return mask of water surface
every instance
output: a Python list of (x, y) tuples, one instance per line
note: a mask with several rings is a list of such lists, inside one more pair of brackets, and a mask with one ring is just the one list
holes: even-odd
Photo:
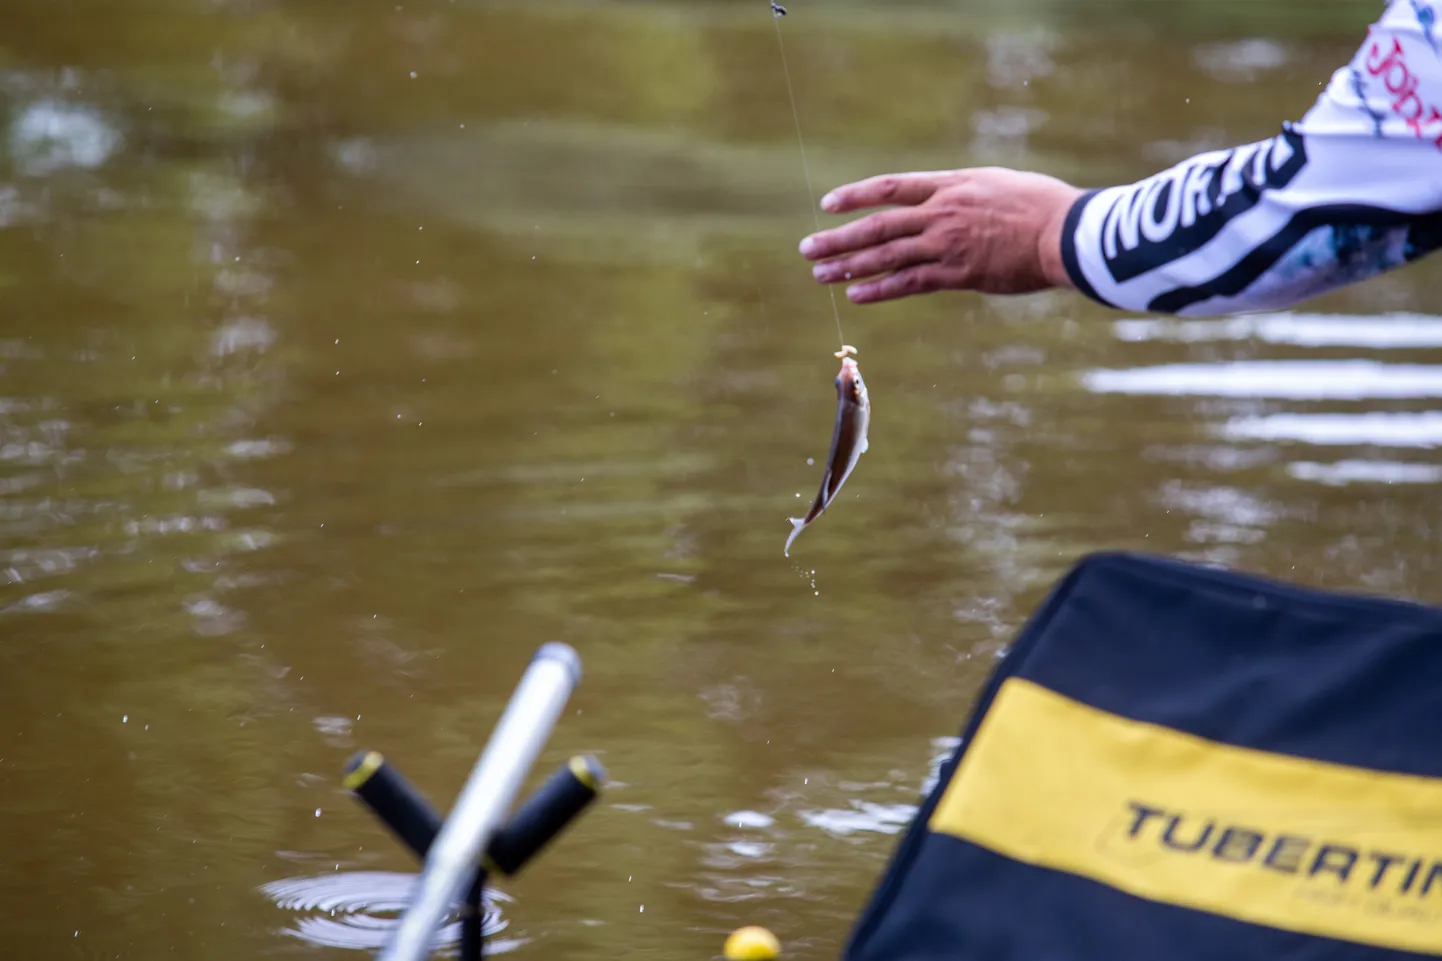
[[(10, 952), (26, 958), (355, 958), (379, 944), (414, 865), (340, 788), (340, 765), (358, 747), (382, 749), (443, 808), (455, 794), (533, 649), (555, 638), (579, 649), (587, 672), (542, 764), (593, 751), (616, 780), (600, 805), (490, 904), (494, 947), (520, 958), (711, 957), (735, 925), (769, 924), (796, 960), (833, 957), (996, 658), (1053, 582), (1085, 552), (1119, 548), (1163, 552), (1317, 584), (1437, 600), (1442, 273), (1426, 263), (1286, 313), (1204, 322), (1111, 314), (1068, 294), (1001, 300), (954, 295), (842, 312), (874, 397), (872, 446), (835, 507), (782, 557), (788, 521), (814, 494), (834, 415), (831, 307), (794, 250), (813, 223), (771, 20), (759, 3), (260, 2), (27, 0), (0, 8), (0, 850), (0, 910)], [(1373, 2), (791, 3), (786, 48), (817, 188), (888, 170), (999, 163), (1042, 169), (1093, 186), (1142, 176), (1197, 151), (1266, 137), (1305, 108), (1361, 40)]]

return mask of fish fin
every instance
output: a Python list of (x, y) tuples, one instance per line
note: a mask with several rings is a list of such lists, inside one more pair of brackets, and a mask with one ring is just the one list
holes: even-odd
[(788, 518), (793, 525), (793, 529), (785, 544), (784, 555), (789, 557), (789, 548), (800, 533), (807, 525), (805, 518)]

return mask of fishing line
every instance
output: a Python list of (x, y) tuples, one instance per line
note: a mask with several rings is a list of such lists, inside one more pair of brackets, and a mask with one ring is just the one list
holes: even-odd
[[(780, 21), (787, 13), (786, 8), (771, 0), (770, 7), (773, 15), (782, 65), (797, 134), (802, 166), (816, 229), (819, 233), (821, 229), (815, 194), (807, 160), (798, 108), (785, 51)], [(844, 351), (846, 346), (833, 285), (828, 284), (827, 289), (829, 293), (839, 339)]]

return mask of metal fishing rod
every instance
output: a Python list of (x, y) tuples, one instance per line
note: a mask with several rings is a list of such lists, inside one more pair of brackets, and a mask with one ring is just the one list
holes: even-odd
[[(426, 847), (424, 865), (408, 909), (378, 961), (423, 961), (441, 921), (469, 885), (476, 892), (481, 854), (490, 849), (507, 813), (581, 675), (580, 657), (569, 645), (548, 642), (534, 656), (446, 821)], [(402, 836), (409, 844), (421, 842), (429, 825), (412, 823)]]

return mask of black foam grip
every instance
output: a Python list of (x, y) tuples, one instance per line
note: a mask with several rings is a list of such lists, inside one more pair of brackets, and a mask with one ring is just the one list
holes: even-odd
[(566, 827), (597, 795), (600, 784), (604, 781), (605, 771), (593, 758), (574, 758), (559, 769), (529, 797), (493, 839), (487, 851), (489, 859), (494, 868), (507, 875), (515, 874)]
[[(593, 801), (605, 776), (604, 768), (592, 758), (577, 757), (562, 766), (516, 810), (507, 824), (494, 835), (487, 849), (484, 867), (508, 876), (516, 873)], [(347, 763), (344, 782), (419, 859), (423, 859), (441, 828), (442, 820), (423, 796), (388, 762), (374, 752), (361, 751)]]
[[(347, 785), (372, 811), (419, 858), (423, 859), (429, 847), (441, 829), (442, 819), (419, 792), (390, 764), (372, 752), (362, 751), (346, 765)], [(373, 768), (366, 774), (366, 767)]]

